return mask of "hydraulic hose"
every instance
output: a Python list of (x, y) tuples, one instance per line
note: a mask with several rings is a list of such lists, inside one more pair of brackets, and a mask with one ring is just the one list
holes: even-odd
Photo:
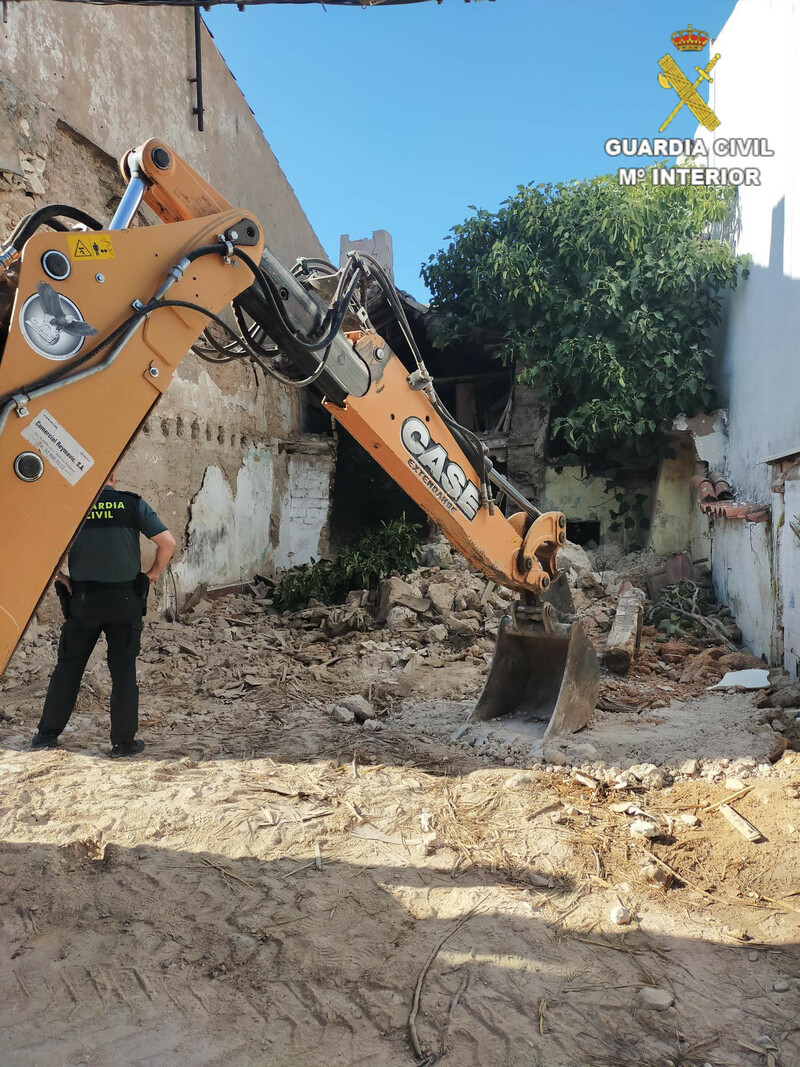
[(82, 210), (66, 205), (57, 204), (43, 207), (25, 216), (17, 225), (11, 235), (5, 243), (3, 247), (14, 247), (19, 253), (30, 237), (43, 225), (51, 225), (55, 229), (63, 231), (67, 229), (63, 224), (55, 221), (58, 217), (68, 218), (94, 230), (104, 230), (103, 224)]

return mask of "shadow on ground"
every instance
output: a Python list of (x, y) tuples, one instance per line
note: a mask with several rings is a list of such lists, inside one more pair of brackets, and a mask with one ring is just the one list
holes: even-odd
[[(325, 861), (317, 871), (312, 855), (277, 862), (153, 846), (102, 848), (77, 840), (63, 846), (4, 842), (0, 848), (5, 900), (0, 975), (0, 1058), (6, 1067), (148, 1065), (312, 1067), (411, 1067), (415, 1061), (407, 1036), (414, 991), (427, 959), (448, 933), (424, 978), (417, 1022), (422, 1049), (458, 1067), (482, 1063), (526, 1067), (661, 1067), (667, 1063), (737, 1067), (765, 1061), (742, 1045), (770, 1036), (782, 1067), (800, 1062), (795, 993), (771, 993), (772, 983), (798, 970), (797, 945), (761, 949), (752, 962), (746, 949), (681, 935), (653, 937), (646, 929), (578, 931), (567, 926), (572, 886), (563, 885), (553, 894), (496, 895), (500, 883), (490, 870), (477, 870), (458, 880), (414, 865), (354, 865)], [(674, 996), (675, 1005), (661, 1012), (642, 1006), (638, 993), (643, 986), (655, 986)]]

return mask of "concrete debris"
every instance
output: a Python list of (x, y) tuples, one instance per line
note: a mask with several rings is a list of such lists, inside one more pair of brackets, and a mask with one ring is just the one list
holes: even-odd
[(638, 837), (650, 839), (659, 836), (660, 832), (659, 828), (652, 822), (646, 819), (637, 819), (632, 822), (629, 827), (629, 832), (632, 837)]
[(771, 688), (757, 697), (757, 706), (783, 710), (800, 709), (800, 685), (791, 682), (777, 686), (773, 682)]
[(448, 630), (446, 626), (442, 624), (437, 624), (428, 628), (423, 633), (423, 639), (426, 644), (440, 644), (446, 640), (448, 636)]
[(594, 569), (592, 562), (583, 547), (572, 542), (568, 541), (559, 548), (558, 561), (559, 568), (568, 572), (573, 572), (578, 576)]
[(631, 766), (628, 773), (638, 780), (646, 789), (661, 789), (665, 784), (663, 771), (651, 763), (645, 763)]
[(725, 789), (731, 791), (739, 791), (745, 788), (744, 783), (741, 778), (732, 777), (730, 778), (726, 778), (725, 783)]
[(423, 545), (420, 552), (420, 566), (430, 568), (448, 568), (452, 566), (453, 562), (453, 557), (452, 550), (449, 543), (435, 543)]
[(477, 635), (481, 629), (479, 620), (472, 618), (459, 617), (451, 613), (447, 620), (447, 624), (450, 631), (456, 635), (469, 637)]
[(385, 621), (387, 629), (392, 630), (399, 631), (411, 629), (418, 625), (418, 620), (417, 616), (413, 610), (407, 607), (397, 606), (393, 606), (389, 610)]
[(618, 905), (612, 909), (609, 918), (614, 925), (621, 926), (629, 925), (632, 917), (630, 910), (622, 905)]
[(769, 688), (768, 670), (764, 669), (748, 669), (726, 673), (718, 683), (708, 687), (710, 691), (737, 688), (752, 690)]
[(652, 987), (643, 987), (639, 992), (637, 996), (638, 1001), (642, 1006), (653, 1010), (664, 1011), (672, 1007), (675, 1001), (674, 995), (671, 991)]
[[(544, 739), (539, 725), (500, 719), (479, 726), (466, 721), (491, 664), (496, 627), (516, 594), (486, 581), (457, 558), (448, 570), (418, 570), (402, 578), (395, 576), (381, 582), (378, 610), (366, 589), (353, 591), (343, 605), (332, 607), (312, 601), (305, 610), (280, 612), (273, 608), (264, 581), (253, 580), (249, 594), (197, 600), (180, 623), (149, 621), (145, 634), (169, 668), (202, 677), (203, 690), (228, 705), (309, 681), (316, 686), (330, 720), (341, 725), (369, 722), (392, 709), (391, 723), (400, 730), (431, 732), (439, 744), (514, 768), (574, 769), (599, 790), (613, 790), (622, 798), (694, 779), (715, 783), (756, 781), (773, 775), (771, 763), (799, 738), (793, 708), (760, 707), (747, 717), (754, 699), (800, 700), (800, 685), (783, 671), (769, 671), (770, 687), (757, 696), (705, 692), (728, 670), (751, 669), (758, 661), (747, 651), (732, 653), (705, 640), (668, 637), (645, 625), (642, 650), (624, 677), (603, 672), (598, 713), (582, 734)], [(604, 644), (616, 610), (613, 590), (628, 578), (630, 562), (619, 562), (620, 571), (609, 572), (606, 562), (589, 557), (600, 569), (582, 573), (590, 588), (572, 588), (575, 610), (596, 648)], [(46, 640), (41, 629), (26, 640), (3, 678), (3, 688), (13, 691), (32, 676), (25, 663)], [(447, 693), (450, 705), (438, 726), (422, 714), (397, 714), (406, 699), (418, 701), (437, 691)], [(688, 730), (735, 758), (695, 758), (705, 750), (689, 739), (676, 745)], [(348, 696), (363, 685), (376, 688), (377, 700), (358, 698), (374, 710), (351, 704)], [(107, 697), (107, 685), (95, 684), (91, 670), (85, 681), (98, 701)], [(247, 654), (241, 667), (232, 652)], [(656, 709), (670, 705), (669, 717)]]
[(567, 741), (564, 750), (568, 762), (574, 764), (582, 764), (596, 760), (599, 756), (599, 753), (595, 746), (586, 742), (582, 742), (572, 743)]
[(341, 698), (339, 702), (342, 707), (353, 714), (355, 719), (360, 722), (376, 719), (378, 713), (373, 705), (361, 695), (352, 695)]
[(554, 744), (544, 744), (542, 751), (543, 759), (548, 763), (557, 766), (566, 766), (569, 761), (565, 752)]
[(641, 643), (645, 595), (643, 591), (634, 587), (630, 587), (621, 593), (611, 630), (606, 644), (605, 663), (608, 668), (618, 673), (623, 673), (628, 670)]
[(423, 661), (422, 656), (414, 652), (413, 651), (406, 661), (403, 667), (403, 673), (410, 674), (414, 672), (419, 668)]
[(385, 623), (391, 609), (396, 606), (408, 606), (409, 602), (414, 603), (418, 598), (418, 593), (406, 581), (399, 577), (393, 576), (380, 581), (379, 589), (379, 603), (376, 621), (380, 624)]
[(453, 609), (456, 595), (456, 590), (452, 584), (438, 582), (429, 584), (427, 591), (427, 596), (436, 611), (441, 617), (446, 618)]

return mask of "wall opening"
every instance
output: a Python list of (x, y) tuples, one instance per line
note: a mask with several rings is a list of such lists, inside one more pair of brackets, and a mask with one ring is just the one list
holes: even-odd
[(601, 529), (599, 521), (575, 520), (567, 519), (567, 535), (569, 540), (574, 543), (583, 546), (598, 547), (600, 543), (600, 533)]
[(388, 522), (404, 514), (409, 521), (417, 523), (421, 527), (420, 536), (424, 540), (428, 532), (429, 524), (427, 516), (389, 476), (349, 433), (344, 427), (337, 425), (338, 445), (330, 524), (330, 538), (331, 550), (334, 555), (352, 544), (370, 530), (380, 528), (382, 522)]

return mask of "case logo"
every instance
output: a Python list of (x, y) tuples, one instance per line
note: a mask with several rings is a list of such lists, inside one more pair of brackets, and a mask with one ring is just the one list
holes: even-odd
[(453, 514), (458, 509), (470, 522), (474, 519), (480, 506), (480, 494), (477, 486), (469, 480), (461, 466), (450, 459), (445, 448), (434, 440), (426, 423), (418, 417), (408, 417), (401, 427), (401, 441), (412, 458), (408, 462), (410, 467), (443, 506)]

